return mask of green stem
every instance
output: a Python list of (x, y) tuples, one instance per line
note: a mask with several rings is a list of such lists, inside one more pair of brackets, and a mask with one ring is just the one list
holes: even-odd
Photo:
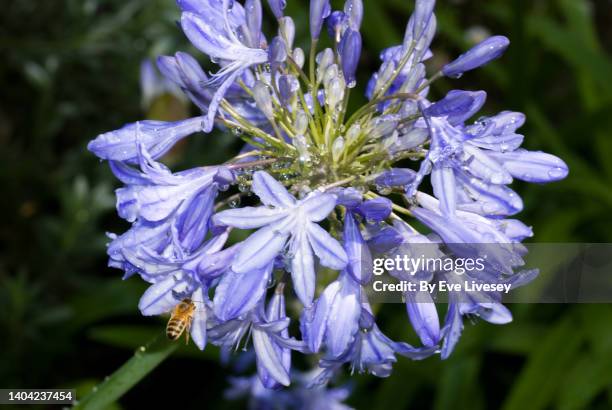
[(388, 96), (384, 96), (379, 98), (373, 99), (364, 105), (360, 108), (350, 117), (345, 126), (347, 130), (359, 117), (366, 113), (370, 110), (376, 107), (379, 103), (390, 100), (399, 99), (415, 99), (415, 100), (419, 98), (418, 94), (412, 93), (397, 93)]
[(307, 86), (311, 85), (310, 80), (308, 77), (291, 56), (287, 56), (287, 60), (293, 68), (298, 75), (299, 75)]
[[(413, 215), (411, 211), (394, 203), (392, 203), (392, 209), (396, 212), (409, 216), (413, 217)], [(373, 199), (375, 198), (382, 197), (381, 196), (371, 191), (369, 191), (363, 196), (369, 199)]]
[(270, 159), (265, 159), (257, 160), (249, 162), (237, 163), (227, 166), (227, 168), (231, 169), (235, 169), (246, 168), (262, 166), (272, 164), (278, 161), (280, 159), (276, 158), (272, 158)]
[(383, 86), (376, 94), (375, 97), (383, 96), (401, 72), (410, 59), (416, 45), (416, 42), (413, 40), (411, 43), (407, 52), (402, 58), (397, 68), (395, 69), (393, 74)]
[[(318, 41), (318, 39), (312, 39), (311, 44), (309, 59), (309, 65), (310, 83), (314, 85), (316, 81), (315, 76), (315, 65), (316, 53)], [(314, 95), (313, 98), (315, 98)]]
[(322, 191), (324, 191), (323, 192), (336, 187), (339, 187), (346, 184), (351, 182), (357, 178), (357, 176), (352, 176), (346, 178), (324, 186), (317, 188), (317, 190)]
[(146, 345), (137, 349), (133, 357), (126, 362), (102, 383), (94, 388), (90, 393), (74, 405), (73, 409), (81, 409), (92, 410), (105, 409), (121, 397), (156, 367), (173, 353), (180, 345), (167, 339), (164, 334), (160, 334)]

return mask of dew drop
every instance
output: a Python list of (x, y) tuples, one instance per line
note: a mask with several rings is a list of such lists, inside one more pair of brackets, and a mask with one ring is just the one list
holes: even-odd
[(556, 179), (563, 178), (566, 174), (566, 170), (560, 167), (556, 167), (551, 169), (548, 171), (548, 176), (551, 178)]

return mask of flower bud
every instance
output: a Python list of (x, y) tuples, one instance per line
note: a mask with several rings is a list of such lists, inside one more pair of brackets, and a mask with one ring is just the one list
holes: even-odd
[(299, 155), (299, 160), (304, 163), (310, 161), (311, 157), (306, 139), (302, 134), (294, 136), (292, 142), (296, 149)]
[(429, 116), (438, 116), (436, 117), (446, 116), (451, 124), (459, 124), (474, 115), (483, 106), (487, 94), (483, 91), (476, 92), (457, 90), (452, 90), (441, 100), (430, 106), (425, 109), (425, 114)]
[(294, 124), (294, 128), (297, 134), (301, 135), (305, 134), (308, 127), (309, 121), (308, 116), (303, 110), (299, 110), (296, 115), (296, 119)]
[(301, 68), (303, 68), (305, 60), (305, 56), (303, 51), (301, 48), (297, 48), (293, 50), (293, 59), (296, 64)]
[(342, 29), (345, 19), (345, 14), (340, 11), (333, 11), (327, 19), (328, 34), (335, 42), (339, 42), (342, 33)]
[(347, 132), (346, 137), (348, 142), (350, 143), (355, 140), (357, 139), (357, 138), (361, 133), (362, 129), (360, 123), (356, 123), (351, 126)]
[(427, 27), (430, 21), (435, 5), (435, 0), (417, 0), (415, 5), (415, 9), (412, 17), (413, 21), (412, 28), (413, 39), (418, 40), (421, 36)]
[(283, 11), (286, 6), (286, 0), (268, 0), (268, 4), (273, 13), (277, 19), (279, 19), (283, 17)]
[(272, 99), (269, 90), (268, 86), (263, 83), (258, 81), (253, 88), (253, 92), (255, 101), (257, 106), (268, 119), (272, 119), (274, 115)]
[(360, 214), (369, 221), (379, 222), (387, 218), (390, 214), (392, 210), (392, 202), (388, 198), (381, 197), (365, 201), (358, 207), (358, 213)]
[(373, 121), (373, 125), (371, 130), (368, 136), (370, 140), (371, 139), (378, 139), (382, 137), (392, 133), (397, 127), (397, 120), (389, 115), (379, 117)]
[(279, 23), (279, 36), (285, 40), (286, 40), (287, 49), (291, 49), (293, 45), (295, 37), (295, 25), (293, 19), (290, 17), (283, 17)]
[(342, 153), (344, 149), (345, 143), (344, 138), (340, 137), (333, 142), (332, 147), (332, 156), (335, 162), (336, 161), (337, 161)]
[(285, 106), (289, 106), (294, 98), (299, 87), (299, 81), (292, 75), (281, 75), (278, 81), (278, 84), (281, 102)]
[(330, 109), (335, 109), (338, 105), (344, 98), (345, 83), (342, 77), (338, 76), (330, 81), (326, 89), (326, 102)]
[(268, 49), (268, 57), (269, 61), (273, 66), (277, 66), (281, 64), (286, 61), (287, 56), (287, 52), (285, 42), (278, 36), (273, 38)]
[(486, 64), (502, 55), (509, 45), (509, 39), (503, 36), (493, 36), (475, 46), (452, 62), (446, 65), (442, 68), (442, 72), (445, 76), (453, 78), (459, 78), (463, 73), (479, 67)]
[(339, 48), (341, 56), (342, 69), (348, 89), (356, 86), (356, 77), (355, 75), (361, 54), (362, 41), (359, 32), (350, 29), (345, 32)]
[(331, 64), (325, 69), (322, 81), (325, 87), (329, 86), (328, 85), (331, 81), (339, 76), (338, 67), (336, 64)]
[(317, 54), (316, 60), (317, 66), (317, 81), (322, 82), (326, 71), (329, 66), (333, 64), (334, 60), (334, 55), (333, 51), (329, 48), (328, 48)]
[(247, 0), (244, 5), (246, 18), (247, 34), (247, 42), (250, 47), (255, 48), (259, 48), (260, 46), (261, 35), (262, 17), (262, 9), (260, 0)]
[(329, 0), (310, 0), (310, 28), (311, 38), (314, 40), (318, 40), (322, 28), (323, 20), (328, 17), (331, 11)]
[(378, 185), (385, 187), (405, 186), (413, 182), (417, 173), (414, 170), (406, 168), (392, 168), (378, 175), (374, 182)]
[(362, 23), (364, 10), (362, 0), (346, 0), (344, 7), (344, 13), (348, 20), (348, 26), (353, 30), (358, 31)]

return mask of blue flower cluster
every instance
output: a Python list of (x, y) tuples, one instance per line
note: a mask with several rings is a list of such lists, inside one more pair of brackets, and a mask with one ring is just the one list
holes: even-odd
[[(429, 84), (441, 77), (456, 78), (501, 56), (510, 43), (506, 37), (495, 36), (485, 40), (428, 78), (424, 64), (432, 55), (430, 46), (436, 30), (433, 0), (417, 0), (402, 43), (381, 52), (381, 67), (367, 84), (368, 103), (352, 113), (346, 112), (350, 93), (355, 84), (362, 43), (360, 28), (364, 11), (362, 0), (347, 0), (343, 10), (332, 11), (328, 0), (310, 0), (310, 53), (294, 45), (295, 27), (292, 18), (284, 15), (284, 0), (267, 0), (279, 28), (270, 40), (263, 33), (261, 0), (179, 0), (182, 29), (193, 45), (220, 67), (216, 74), (206, 74), (193, 56), (183, 52), (157, 58), (158, 70), (199, 108), (202, 115), (178, 122), (140, 121), (98, 136), (87, 148), (108, 163), (124, 187), (117, 190), (118, 215), (134, 224), (126, 233), (113, 237), (108, 249), (111, 265), (152, 284), (138, 303), (143, 315), (167, 314), (185, 297), (198, 302), (190, 333), (200, 350), (209, 342), (229, 351), (251, 341), (256, 356), (257, 378), (237, 380), (241, 391), (257, 391), (261, 400), (292, 381), (291, 357), (293, 350), (316, 358), (316, 369), (299, 377), (304, 386), (318, 386), (316, 394), (302, 396), (337, 404), (346, 394), (320, 391), (346, 363), (354, 370), (388, 377), (398, 354), (416, 360), (437, 354), (448, 358), (459, 338), (465, 315), (477, 316), (491, 323), (507, 323), (512, 317), (496, 294), (452, 296), (442, 323), (430, 294), (406, 297), (407, 316), (423, 346), (415, 346), (389, 339), (376, 324), (376, 314), (363, 288), (373, 281), (367, 266), (374, 253), (405, 254), (415, 244), (439, 244), (439, 253), (469, 254), (474, 244), (495, 244), (486, 276), (474, 279), (519, 284), (529, 282), (534, 273), (514, 273), (524, 251), (519, 242), (532, 235), (531, 229), (512, 217), (523, 209), (522, 199), (508, 186), (514, 179), (537, 183), (556, 181), (568, 175), (566, 163), (553, 155), (520, 149), (524, 137), (516, 132), (526, 120), (522, 113), (506, 111), (470, 122), (486, 101), (486, 92), (454, 90), (438, 101), (428, 99)], [(181, 139), (197, 132), (209, 133), (214, 127), (246, 142), (241, 152), (223, 164), (174, 172), (157, 161)], [(254, 230), (244, 241), (226, 245), (231, 230)], [(318, 52), (317, 46), (325, 25), (333, 46)], [(409, 224), (416, 219), (432, 231), (426, 236)], [(427, 194), (421, 184), (428, 177), (433, 193)], [(257, 206), (239, 207), (242, 198)], [(291, 320), (299, 320), (299, 327), (290, 327)], [(400, 271), (390, 273), (407, 281)], [(286, 307), (286, 297), (296, 298)]]

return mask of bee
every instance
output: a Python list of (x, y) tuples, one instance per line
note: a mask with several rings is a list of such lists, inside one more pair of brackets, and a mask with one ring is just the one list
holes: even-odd
[(185, 298), (174, 308), (166, 327), (166, 334), (169, 339), (174, 341), (178, 339), (184, 331), (185, 332), (187, 344), (189, 340), (189, 334), (191, 325), (196, 308), (195, 303), (189, 298)]

